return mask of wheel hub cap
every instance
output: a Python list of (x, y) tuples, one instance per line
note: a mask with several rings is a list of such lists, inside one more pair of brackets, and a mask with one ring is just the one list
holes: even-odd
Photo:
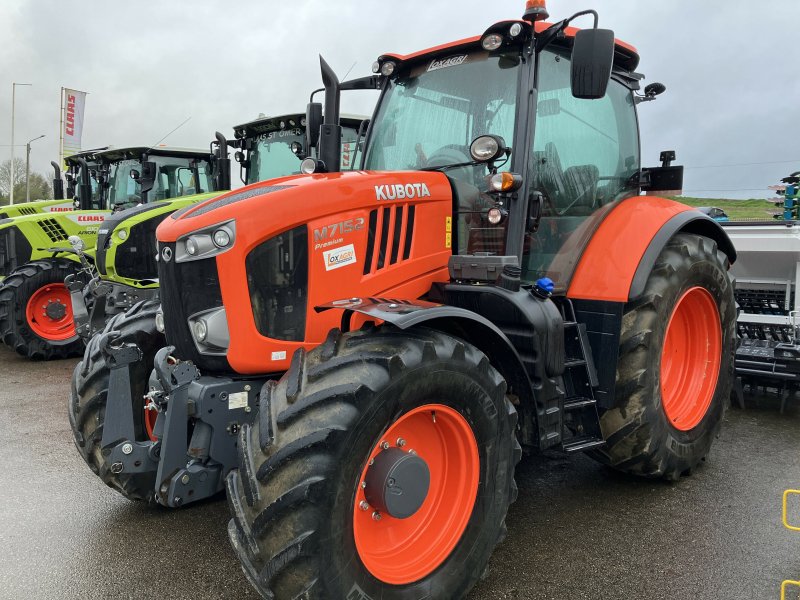
[(398, 448), (390, 448), (379, 452), (367, 472), (365, 494), (366, 500), (372, 507), (397, 519), (405, 519), (416, 513), (425, 501), (430, 485), (430, 471), (425, 461), (416, 455), (405, 452)]
[(53, 320), (58, 320), (64, 318), (66, 315), (67, 310), (65, 305), (60, 302), (59, 300), (49, 302), (45, 310), (45, 313), (47, 317)]

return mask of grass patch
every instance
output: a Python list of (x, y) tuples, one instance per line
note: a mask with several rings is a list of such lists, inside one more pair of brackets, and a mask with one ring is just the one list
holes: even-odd
[(742, 200), (718, 198), (700, 198), (677, 196), (672, 199), (693, 207), (709, 206), (716, 207), (723, 209), (731, 220), (774, 220), (773, 215), (777, 213), (782, 213), (782, 208), (774, 205), (773, 202), (762, 199), (752, 199)]

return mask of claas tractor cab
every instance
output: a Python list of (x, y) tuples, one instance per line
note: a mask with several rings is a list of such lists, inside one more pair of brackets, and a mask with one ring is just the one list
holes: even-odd
[[(86, 340), (102, 329), (110, 318), (143, 300), (150, 301), (157, 298), (159, 285), (156, 260), (155, 229), (170, 214), (209, 198), (209, 195), (191, 195), (148, 204), (113, 215), (105, 221), (99, 236), (95, 263), (87, 263), (82, 277), (75, 277), (66, 283), (72, 294), (73, 313), (77, 332)], [(230, 189), (230, 169), (227, 153), (228, 146), (234, 149), (243, 183), (252, 183), (299, 172), (301, 161), (305, 156), (305, 114), (289, 114), (276, 117), (263, 117), (234, 127), (234, 140), (229, 141), (219, 132), (211, 148), (214, 159), (212, 166), (213, 190)], [(349, 152), (343, 152), (342, 169), (349, 168), (355, 155), (359, 127), (364, 117), (342, 116), (342, 144)], [(114, 325), (124, 328), (124, 320)]]
[[(640, 477), (679, 479), (704, 461), (720, 426), (732, 383), (735, 311), (729, 267), (736, 253), (718, 223), (685, 205), (640, 192), (680, 188), (680, 166), (641, 168), (636, 107), (656, 91), (641, 93), (637, 50), (597, 26), (597, 13), (585, 11), (551, 24), (542, 0), (529, 0), (523, 18), (495, 23), (476, 36), (408, 55), (384, 54), (374, 64), (375, 76), (342, 83), (322, 60), (325, 106), (317, 156), (305, 158), (301, 174), (257, 183), (174, 215), (157, 228), (162, 312), (155, 317), (169, 344), (157, 351), (145, 401), (129, 392), (132, 369), (142, 355), (133, 336), (100, 343), (111, 365), (108, 392), (78, 400), (70, 410), (77, 445), (96, 456), (104, 480), (127, 496), (177, 508), (226, 488), (232, 515), (228, 533), (247, 577), (263, 598), (462, 598), (484, 572), (493, 549), (504, 536), (506, 510), (517, 494), (513, 471), (523, 451), (585, 452), (603, 464)], [(359, 170), (340, 171), (339, 92), (364, 88), (382, 90), (368, 129)], [(570, 23), (578, 17), (594, 17), (594, 27), (578, 31)], [(151, 437), (143, 422), (155, 411)]]
[(79, 275), (94, 261), (94, 249), (101, 229), (107, 218), (129, 206), (182, 195), (212, 191), (210, 173), (211, 156), (208, 151), (144, 147), (116, 148), (106, 147), (82, 152), (66, 158), (68, 194), (73, 196), (73, 211), (33, 214), (0, 222), (0, 277), (4, 277), (0, 287), (0, 336), (5, 344), (23, 356), (36, 359), (61, 358), (81, 354), (83, 343), (75, 329), (70, 291), (64, 282), (67, 277)]

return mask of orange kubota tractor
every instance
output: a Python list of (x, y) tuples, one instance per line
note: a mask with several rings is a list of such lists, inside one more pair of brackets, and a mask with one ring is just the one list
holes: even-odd
[[(523, 448), (589, 452), (594, 459), (627, 473), (673, 480), (690, 473), (707, 455), (721, 423), (732, 382), (735, 310), (729, 267), (736, 253), (721, 227), (705, 214), (643, 192), (680, 188), (682, 169), (674, 166), (641, 169), (636, 105), (664, 90), (660, 83), (639, 92), (638, 52), (597, 26), (597, 13), (586, 11), (549, 25), (542, 0), (529, 0), (524, 17), (491, 25), (483, 34), (409, 55), (383, 54), (374, 65), (375, 76), (341, 83), (323, 60), (324, 123), (316, 129), (319, 107), (310, 105), (308, 131), (319, 131), (317, 158), (305, 159), (302, 174), (265, 181), (180, 211), (159, 225), (159, 278), (163, 313), (158, 317), (170, 345), (156, 354), (146, 406), (157, 412), (153, 442), (141, 428), (143, 403), (129, 394), (129, 365), (139, 358), (135, 344), (115, 345), (112, 336), (103, 343), (113, 365), (105, 413), (98, 413), (102, 454), (118, 488), (130, 496), (177, 507), (220, 490), (225, 473), (232, 516), (228, 532), (248, 578), (264, 598), (462, 598), (484, 571), (493, 548), (503, 538), (508, 505), (515, 499), (514, 469)], [(361, 149), (361, 171), (340, 172), (339, 96), (341, 91), (371, 87), (383, 91)], [(579, 15), (594, 14), (594, 28), (579, 31), (567, 25)]]

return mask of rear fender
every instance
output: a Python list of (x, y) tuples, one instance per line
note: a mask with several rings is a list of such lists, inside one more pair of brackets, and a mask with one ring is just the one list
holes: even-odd
[(721, 226), (706, 215), (688, 206), (668, 199), (651, 196), (638, 196), (626, 199), (609, 211), (584, 250), (569, 286), (567, 296), (573, 299), (626, 303), (640, 295), (658, 256), (670, 239), (678, 233), (692, 233), (705, 236), (714, 240), (732, 263), (736, 260), (736, 253), (733, 245)]

